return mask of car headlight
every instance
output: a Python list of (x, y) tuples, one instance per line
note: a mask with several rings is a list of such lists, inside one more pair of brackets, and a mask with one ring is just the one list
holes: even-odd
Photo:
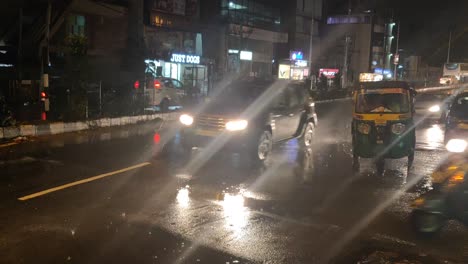
[(226, 129), (230, 131), (240, 131), (246, 129), (248, 125), (248, 121), (244, 120), (234, 120), (226, 123)]
[(370, 132), (370, 130), (371, 128), (369, 124), (361, 123), (357, 126), (358, 131), (362, 134), (368, 135)]
[(435, 105), (431, 106), (429, 109), (428, 108), (429, 112), (435, 113), (440, 111), (441, 110), (439, 105)]
[(403, 133), (406, 127), (405, 124), (399, 123), (395, 123), (397, 124), (393, 124), (391, 128), (392, 132), (393, 133), (399, 135)]
[(464, 152), (466, 149), (468, 145), (467, 141), (462, 139), (450, 139), (447, 144), (446, 147), (446, 148), (449, 152), (460, 153)]
[(182, 114), (179, 118), (179, 120), (183, 125), (188, 126), (192, 125), (194, 121), (194, 118), (191, 116), (187, 114)]

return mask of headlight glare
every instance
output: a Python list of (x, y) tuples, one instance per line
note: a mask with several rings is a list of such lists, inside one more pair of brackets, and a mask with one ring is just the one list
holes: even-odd
[(399, 135), (403, 133), (406, 127), (405, 125), (401, 123), (396, 123), (398, 124), (393, 124), (391, 130), (392, 128), (392, 133)]
[(369, 124), (361, 123), (357, 126), (358, 131), (362, 134), (368, 135), (370, 132), (370, 130), (371, 128)]
[(248, 125), (248, 121), (244, 120), (234, 120), (226, 123), (226, 129), (230, 131), (240, 131), (246, 129)]
[(179, 118), (179, 120), (183, 125), (188, 126), (192, 125), (194, 121), (193, 117), (187, 114), (182, 114)]
[(428, 108), (429, 112), (435, 113), (440, 111), (441, 110), (439, 105), (435, 105), (431, 106), (429, 109)]
[(450, 139), (447, 144), (446, 147), (446, 149), (450, 152), (456, 153), (460, 153), (464, 152), (467, 148), (468, 144), (466, 140), (460, 139)]

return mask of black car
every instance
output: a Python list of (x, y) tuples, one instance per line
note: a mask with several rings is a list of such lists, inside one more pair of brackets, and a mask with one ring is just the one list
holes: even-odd
[(304, 84), (300, 82), (246, 80), (242, 81), (235, 81), (223, 89), (218, 95), (214, 95), (199, 113), (188, 112), (181, 115), (179, 119), (183, 126), (180, 140), (182, 145), (187, 151), (195, 147), (205, 148), (213, 153), (226, 148), (236, 152), (245, 153), (250, 160), (262, 162), (267, 159), (275, 143), (297, 137), (301, 138), (301, 144), (307, 147), (311, 146), (317, 120), (314, 105)]
[(461, 138), (465, 140), (468, 139), (468, 92), (462, 92), (453, 99), (447, 114), (446, 120), (445, 141), (447, 142), (451, 139)]

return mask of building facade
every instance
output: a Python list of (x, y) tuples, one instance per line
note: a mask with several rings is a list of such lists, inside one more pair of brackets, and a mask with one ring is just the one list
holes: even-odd
[(342, 87), (347, 87), (356, 84), (359, 80), (359, 74), (369, 72), (382, 74), (385, 78), (389, 79), (393, 78), (393, 56), (392, 51), (394, 48), (395, 39), (393, 35), (395, 24), (391, 20), (387, 21), (382, 17), (377, 14), (369, 13), (363, 13), (359, 14), (339, 15), (328, 16), (324, 27), (323, 48), (323, 55), (320, 61), (324, 68), (340, 70), (342, 81)]

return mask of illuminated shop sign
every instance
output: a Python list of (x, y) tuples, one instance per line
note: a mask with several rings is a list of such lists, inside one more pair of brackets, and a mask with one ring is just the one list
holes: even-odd
[(303, 52), (301, 51), (291, 51), (290, 54), (290, 60), (294, 60), (292, 61), (299, 60), (303, 60), (304, 58)]
[(253, 53), (250, 51), (240, 51), (240, 60), (244, 60), (251, 61), (253, 57)]
[(179, 54), (172, 54), (171, 60), (170, 61), (174, 63), (178, 63), (193, 64), (200, 64), (200, 56), (195, 55)]
[(339, 71), (339, 69), (320, 69), (319, 72), (319, 76), (323, 76), (322, 75), (330, 79), (335, 78), (336, 75)]
[(303, 60), (298, 60), (296, 61), (295, 61), (294, 65), (298, 67), (307, 67), (307, 61)]

